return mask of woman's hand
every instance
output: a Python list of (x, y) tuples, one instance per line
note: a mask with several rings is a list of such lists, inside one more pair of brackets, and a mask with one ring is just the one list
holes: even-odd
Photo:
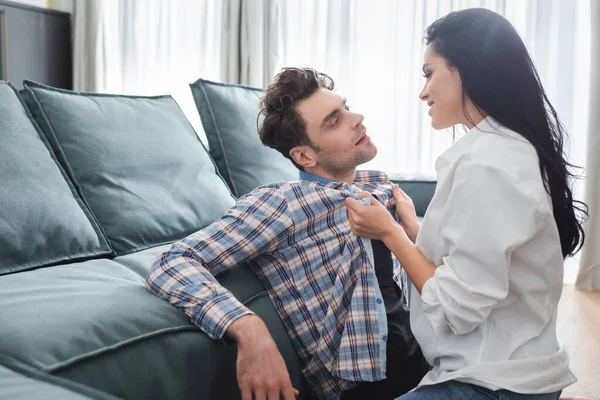
[[(420, 294), (426, 281), (434, 275), (436, 267), (427, 260), (412, 242), (410, 237), (403, 227), (397, 223), (385, 207), (367, 192), (361, 192), (357, 198), (370, 198), (371, 206), (361, 205), (358, 200), (351, 198), (345, 200), (348, 209), (348, 213), (351, 229), (356, 235), (373, 239), (382, 240), (402, 265)], [(401, 204), (402, 215), (410, 215), (410, 208), (414, 217), (413, 222), (404, 220), (404, 224), (416, 223), (418, 233), (418, 224), (411, 199), (401, 191), (394, 195)]]
[(361, 192), (357, 198), (370, 198), (371, 206), (360, 205), (359, 201), (353, 198), (347, 198), (345, 202), (348, 209), (348, 213), (351, 229), (353, 233), (359, 236), (385, 241), (384, 239), (395, 231), (401, 229), (387, 209), (370, 194), (366, 192)]
[(394, 185), (393, 196), (396, 203), (396, 213), (400, 221), (400, 224), (412, 242), (415, 242), (420, 226), (412, 199), (396, 185)]

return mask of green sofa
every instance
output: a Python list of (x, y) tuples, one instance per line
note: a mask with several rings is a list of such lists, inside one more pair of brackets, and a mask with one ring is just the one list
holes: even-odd
[[(173, 99), (168, 96), (136, 97), (69, 92), (30, 82), (19, 92), (9, 82), (0, 82), (0, 169), (2, 180), (0, 200), (0, 399), (239, 399), (235, 371), (236, 347), (229, 340), (213, 341), (192, 324), (184, 313), (145, 290), (145, 276), (155, 257), (175, 242), (217, 220), (241, 196), (260, 184), (298, 178), (294, 167), (276, 152), (261, 146), (256, 134), (256, 117), (261, 90), (200, 80), (190, 86), (211, 148), (209, 154)], [(300, 360), (262, 285), (249, 269), (242, 266), (218, 277), (219, 281), (265, 320), (286, 362), (294, 386), (301, 391), (300, 399), (309, 398)], [(419, 214), (423, 214), (435, 188), (435, 181), (410, 179), (398, 182), (415, 200)]]

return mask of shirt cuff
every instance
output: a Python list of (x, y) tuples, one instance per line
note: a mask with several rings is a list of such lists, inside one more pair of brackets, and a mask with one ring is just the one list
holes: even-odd
[(421, 298), (423, 305), (423, 311), (428, 318), (436, 334), (441, 334), (449, 328), (453, 330), (452, 326), (447, 319), (438, 297), (438, 286), (435, 277), (428, 279), (423, 286), (421, 293)]
[(221, 339), (224, 335), (230, 325), (238, 319), (247, 315), (253, 315), (255, 314), (240, 302), (230, 293), (220, 295), (204, 304), (196, 313), (193, 319), (194, 324), (200, 327), (207, 335), (213, 339)]

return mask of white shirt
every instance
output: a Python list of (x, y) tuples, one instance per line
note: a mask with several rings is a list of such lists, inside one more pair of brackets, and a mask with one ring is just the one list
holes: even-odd
[(437, 266), (434, 276), (425, 283), (421, 295), (413, 288), (411, 295), (411, 326), (426, 358), (433, 368), (421, 381), (420, 386), (453, 380), (474, 384), (494, 390), (505, 389), (515, 392), (537, 394), (558, 391), (577, 381), (568, 366), (567, 350), (559, 343), (556, 331), (557, 307), (562, 290), (563, 274), (563, 260), (557, 227), (553, 216), (551, 200), (544, 187), (535, 148), (519, 134), (502, 127), (489, 116), (458, 141), (436, 161), (438, 184), (418, 234), (416, 245), (428, 260)]

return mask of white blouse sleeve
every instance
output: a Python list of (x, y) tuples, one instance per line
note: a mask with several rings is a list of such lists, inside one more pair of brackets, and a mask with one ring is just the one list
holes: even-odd
[(543, 218), (537, 201), (522, 188), (517, 180), (505, 172), (486, 165), (465, 165), (457, 168), (440, 227), (441, 245), (449, 250), (432, 277), (424, 284), (421, 295), (424, 312), (430, 321), (434, 330), (439, 333), (449, 328), (456, 334), (468, 334), (486, 319), (495, 305), (507, 297), (509, 288), (508, 268), (513, 250), (528, 241), (539, 231)]

